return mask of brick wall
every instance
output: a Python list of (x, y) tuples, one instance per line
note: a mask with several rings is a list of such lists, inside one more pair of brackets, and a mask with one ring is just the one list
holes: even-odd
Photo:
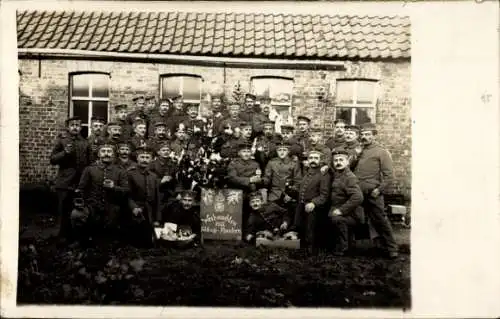
[(187, 73), (200, 75), (204, 79), (201, 110), (206, 112), (208, 103), (207, 94), (211, 86), (224, 84), (225, 94), (231, 94), (235, 83), (239, 80), (244, 90), (250, 90), (250, 77), (266, 75), (290, 77), (294, 79), (294, 88), (292, 104), (293, 115), (306, 114), (313, 117), (313, 126), (318, 127), (324, 126), (326, 135), (331, 135), (333, 131), (334, 108), (329, 106), (317, 98), (320, 89), (326, 90), (338, 78), (372, 78), (380, 80), (381, 92), (377, 106), (376, 120), (379, 126), (379, 141), (391, 151), (395, 166), (396, 180), (393, 191), (409, 197), (411, 188), (411, 124), (410, 91), (410, 62), (346, 62), (346, 71), (326, 71), (282, 69), (278, 70), (264, 69), (205, 67), (186, 65), (174, 65), (154, 63), (142, 63), (70, 60), (43, 60), (19, 59), (19, 68), (22, 73), (20, 80), (20, 179), (22, 184), (42, 182), (52, 178), (57, 169), (49, 165), (49, 156), (52, 145), (68, 114), (68, 95), (69, 73), (77, 71), (101, 71), (110, 73), (110, 104), (127, 103), (132, 106), (131, 100), (135, 94), (159, 94), (159, 75), (166, 73)]

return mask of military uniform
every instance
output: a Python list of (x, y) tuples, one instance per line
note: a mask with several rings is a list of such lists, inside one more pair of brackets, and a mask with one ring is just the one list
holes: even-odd
[[(363, 195), (356, 176), (347, 167), (341, 171), (334, 170), (333, 177), (331, 196), (332, 205), (330, 211), (333, 212), (336, 208), (343, 214), (339, 216), (329, 216), (333, 225), (333, 242), (335, 246), (334, 248), (336, 252), (343, 253), (348, 247), (348, 227), (353, 226), (359, 223), (364, 223), (364, 215), (361, 205), (363, 201)], [(348, 157), (348, 151), (344, 152)]]
[(269, 161), (277, 156), (277, 151), (276, 153), (277, 145), (282, 139), (278, 135), (274, 135), (270, 137), (264, 136), (257, 138), (256, 147), (256, 151), (254, 155), (256, 160), (260, 165), (262, 170), (266, 170), (265, 169)]
[[(127, 116), (124, 120), (118, 119), (116, 120), (116, 124), (120, 126), (121, 128), (121, 136), (124, 142), (125, 141), (129, 141), (133, 134), (133, 127)], [(117, 112), (121, 109), (127, 110), (129, 107), (125, 104), (120, 104), (115, 106), (115, 112)]]
[(281, 199), (285, 190), (287, 180), (293, 180), (296, 185), (300, 184), (301, 174), (299, 165), (295, 162), (289, 157), (283, 159), (276, 157), (269, 162), (266, 167), (263, 180), (264, 180), (264, 184), (268, 186), (268, 200), (272, 202), (277, 201)]
[[(172, 159), (168, 158), (163, 158), (159, 156), (154, 160), (150, 163), (149, 170), (157, 176), (159, 184), (160, 198), (160, 205), (162, 209), (169, 200), (175, 197), (176, 176), (177, 170), (177, 165)], [(170, 176), (171, 180), (162, 184), (161, 181), (164, 176)]]
[(189, 209), (185, 209), (182, 204), (179, 200), (175, 200), (170, 203), (163, 209), (162, 214), (162, 223), (173, 223), (178, 225), (178, 228), (190, 228), (194, 234), (201, 235), (201, 227), (200, 210), (199, 206), (194, 206)]
[(336, 149), (341, 148), (345, 148), (345, 142), (346, 144), (345, 137), (343, 136), (341, 137), (333, 136), (326, 141), (325, 145), (330, 149), (333, 151)]
[[(123, 205), (126, 199), (126, 195), (129, 191), (127, 174), (126, 171), (113, 164), (107, 165), (99, 161), (85, 168), (78, 185), (77, 190), (81, 193), (85, 203), (90, 212), (89, 226), (93, 229), (89, 229), (90, 233), (94, 233), (107, 236), (117, 236), (121, 222), (120, 217), (120, 209)], [(113, 181), (115, 187), (111, 188), (104, 187), (103, 184), (106, 179)], [(103, 233), (103, 231), (108, 232), (108, 234)]]
[[(385, 210), (383, 193), (390, 184), (393, 179), (393, 166), (392, 159), (388, 151), (375, 142), (373, 142), (369, 145), (365, 145), (362, 152), (359, 157), (357, 166), (354, 173), (357, 177), (364, 196), (363, 207), (366, 215), (377, 233), (381, 236), (383, 243), (389, 254), (397, 254), (398, 247), (395, 241), (391, 225), (386, 215)], [(361, 131), (366, 130), (370, 130), (376, 133), (376, 130), (373, 124), (368, 123), (362, 126)], [(379, 189), (380, 193), (376, 198), (370, 195), (375, 188)]]
[(145, 137), (142, 137), (135, 135), (131, 138), (130, 142), (131, 148), (131, 155), (133, 159), (135, 159), (137, 155), (136, 152), (138, 150), (136, 149), (148, 147), (146, 148), (151, 148), (151, 146), (149, 142)]
[(105, 144), (106, 140), (104, 136), (100, 135), (95, 136), (93, 132), (87, 139), (91, 152), (90, 159), (90, 163), (94, 163), (98, 158), (98, 150), (99, 146)]
[(258, 136), (262, 135), (264, 123), (268, 122), (269, 121), (269, 117), (264, 114), (260, 112), (254, 112), (253, 115), (251, 119), (253, 132), (254, 136)]
[(260, 209), (256, 210), (250, 210), (249, 217), (247, 224), (246, 234), (251, 234), (255, 236), (257, 232), (266, 230), (272, 232), (276, 229), (279, 229), (281, 225), (285, 222), (290, 225), (292, 219), (287, 209), (281, 207), (273, 202), (269, 202), (264, 204)]
[[(294, 227), (296, 227), (302, 235), (302, 239), (301, 243), (306, 247), (315, 246), (319, 245), (318, 238), (318, 226), (323, 220), (324, 207), (328, 200), (330, 195), (330, 174), (321, 174), (320, 167), (314, 168), (309, 167), (305, 170), (304, 175), (299, 187), (298, 201), (295, 216)], [(309, 213), (305, 212), (305, 205), (312, 202), (315, 206), (313, 211)]]
[[(90, 164), (91, 152), (87, 140), (80, 135), (73, 136), (68, 131), (59, 135), (52, 150), (50, 160), (51, 165), (58, 165), (59, 167), (54, 186), (57, 192), (58, 200), (58, 213), (60, 221), (60, 225), (59, 236), (69, 238), (71, 234), (70, 230), (71, 226), (70, 216), (73, 204), (73, 192), (79, 181), (82, 173), (85, 167)], [(66, 154), (65, 147), (67, 144), (72, 144), (72, 151)], [(71, 118), (66, 121), (67, 126), (70, 121), (79, 120), (75, 118)]]
[(229, 127), (234, 131), (235, 128), (239, 128), (239, 127), (241, 123), (241, 119), (237, 118), (234, 118), (228, 117), (221, 120), (219, 125), (217, 127), (217, 131), (216, 129), (217, 134), (223, 134), (225, 129)]
[(354, 170), (357, 165), (359, 155), (362, 149), (362, 147), (358, 140), (354, 140), (356, 141), (349, 142), (345, 142), (344, 147), (344, 148), (349, 154), (350, 165), (349, 166), (351, 170)]
[(151, 138), (155, 136), (155, 123), (159, 123), (160, 122), (165, 123), (166, 128), (169, 135), (171, 135), (171, 134), (175, 128), (173, 119), (168, 114), (172, 112), (166, 112), (168, 113), (162, 115), (158, 109), (155, 109), (155, 110), (151, 112), (149, 121), (151, 125), (149, 126), (148, 131), (148, 138), (153, 139)]
[(115, 161), (115, 165), (122, 169), (123, 170), (127, 171), (131, 168), (136, 166), (137, 164), (137, 163), (129, 158), (125, 159), (127, 160), (122, 160), (121, 158), (117, 158)]
[(243, 142), (246, 143), (251, 144), (251, 141), (241, 138), (230, 137), (221, 147), (220, 155), (225, 158), (229, 158), (231, 159), (238, 158), (239, 145)]
[[(139, 108), (128, 114), (127, 118), (127, 122), (132, 126), (137, 119), (141, 119), (145, 121), (147, 126), (147, 124), (149, 120), (149, 112), (145, 109), (145, 105), (141, 108)], [(145, 100), (144, 96), (137, 96), (132, 100), (135, 102), (138, 100)]]

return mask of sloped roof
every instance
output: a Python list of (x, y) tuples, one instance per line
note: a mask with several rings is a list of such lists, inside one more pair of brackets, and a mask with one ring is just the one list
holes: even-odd
[(266, 14), (252, 13), (156, 12), (46, 11), (18, 11), (17, 16), (17, 36), (19, 48), (59, 49), (70, 49), (109, 52), (198, 55), (209, 56), (244, 57), (263, 57), (331, 59), (342, 58), (410, 58), (410, 22), (408, 17), (390, 16), (303, 15)]

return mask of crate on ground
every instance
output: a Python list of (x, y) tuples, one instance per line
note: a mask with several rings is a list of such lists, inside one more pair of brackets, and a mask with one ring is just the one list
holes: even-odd
[(278, 247), (292, 249), (299, 249), (300, 247), (300, 239), (282, 239), (282, 238), (271, 240), (264, 238), (257, 238), (256, 241), (256, 246)]

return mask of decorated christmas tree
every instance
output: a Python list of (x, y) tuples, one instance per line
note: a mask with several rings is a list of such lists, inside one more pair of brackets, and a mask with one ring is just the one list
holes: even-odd
[(244, 102), (244, 100), (246, 92), (242, 89), (240, 81), (239, 81), (235, 84), (233, 92), (233, 98), (236, 103), (240, 103), (240, 104)]

